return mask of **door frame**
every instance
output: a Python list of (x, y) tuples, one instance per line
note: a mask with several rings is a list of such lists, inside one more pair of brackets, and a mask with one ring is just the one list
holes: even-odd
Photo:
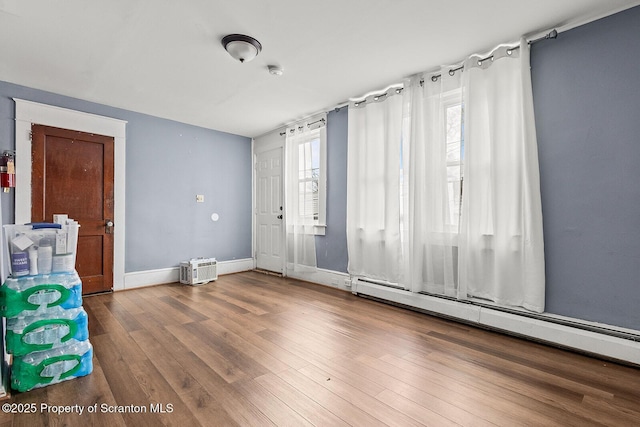
[(72, 130), (109, 136), (114, 138), (114, 224), (113, 290), (123, 290), (125, 275), (125, 187), (126, 121), (25, 100), (14, 98), (15, 106), (15, 138), (16, 158), (15, 223), (19, 224), (31, 222), (31, 124), (38, 124)]
[[(282, 148), (283, 166), (282, 174), (283, 178), (281, 182), (283, 186), (281, 190), (284, 198), (284, 183), (285, 132), (286, 128), (282, 128), (253, 139), (252, 142), (252, 179), (253, 195), (252, 208), (253, 212), (252, 219), (252, 248), (254, 269), (257, 265), (257, 192), (258, 188), (257, 183), (257, 175), (256, 171), (258, 154), (278, 148)], [(286, 248), (285, 239), (286, 235), (285, 228), (285, 223), (283, 222), (281, 241), (281, 251), (283, 258), (281, 269), (281, 274), (286, 277)]]

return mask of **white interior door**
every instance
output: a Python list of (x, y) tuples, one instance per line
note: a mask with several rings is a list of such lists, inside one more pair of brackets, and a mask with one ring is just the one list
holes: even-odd
[(276, 272), (282, 274), (284, 265), (283, 216), (283, 149), (280, 147), (257, 154), (256, 177), (256, 257), (256, 268)]

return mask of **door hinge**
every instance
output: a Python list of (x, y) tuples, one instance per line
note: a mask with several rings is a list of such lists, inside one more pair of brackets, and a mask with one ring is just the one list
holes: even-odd
[(33, 137), (33, 133), (31, 130), (29, 133), (29, 139), (31, 142)]

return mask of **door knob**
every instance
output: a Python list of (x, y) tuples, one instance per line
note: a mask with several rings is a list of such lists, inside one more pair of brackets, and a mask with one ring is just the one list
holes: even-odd
[(278, 214), (277, 219), (283, 219), (283, 215), (281, 215), (283, 214), (279, 215)]
[(114, 224), (111, 220), (107, 219), (105, 225), (105, 233), (108, 234), (112, 234), (112, 231)]

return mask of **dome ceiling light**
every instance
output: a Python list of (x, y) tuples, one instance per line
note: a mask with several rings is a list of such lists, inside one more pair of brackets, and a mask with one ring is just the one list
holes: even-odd
[(262, 46), (260, 42), (250, 36), (239, 34), (232, 34), (224, 37), (221, 41), (223, 46), (232, 57), (242, 63), (251, 61), (254, 58), (260, 53)]

